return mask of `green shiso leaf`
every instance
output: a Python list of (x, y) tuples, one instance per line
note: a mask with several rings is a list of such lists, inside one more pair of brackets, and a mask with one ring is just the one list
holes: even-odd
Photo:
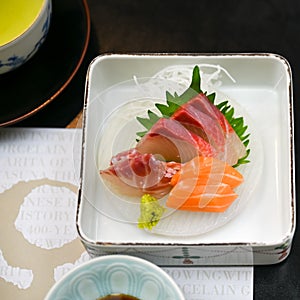
[(146, 229), (150, 230), (157, 225), (161, 218), (165, 210), (165, 208), (159, 204), (158, 200), (154, 197), (148, 194), (146, 194), (142, 196), (140, 204), (140, 216), (138, 220), (138, 227), (142, 229)]
[(198, 94), (202, 93), (201, 86), (201, 80), (199, 68), (197, 65), (193, 70), (192, 82), (187, 90), (181, 95), (179, 95), (176, 93), (173, 95), (167, 91), (166, 94), (166, 104), (156, 103), (155, 105), (160, 112), (162, 116), (159, 116), (150, 110), (148, 110), (148, 118), (137, 117), (137, 120), (148, 130), (136, 133), (139, 138), (143, 137), (160, 118), (165, 117), (171, 117), (176, 110), (182, 105), (187, 102)]
[[(148, 117), (146, 118), (137, 117), (137, 119), (146, 129), (145, 131), (137, 132), (138, 137), (137, 141), (145, 135), (160, 118), (167, 118), (172, 116), (177, 109), (182, 105), (186, 103), (194, 97), (200, 93), (207, 94), (201, 90), (201, 79), (199, 67), (195, 66), (193, 70), (192, 80), (190, 85), (187, 90), (180, 95), (176, 93), (173, 95), (167, 91), (166, 94), (166, 104), (156, 103), (155, 106), (159, 111), (161, 115), (160, 116), (148, 109)], [(244, 120), (243, 117), (234, 117), (235, 112), (233, 107), (229, 103), (227, 100), (217, 104), (215, 104), (216, 93), (210, 93), (212, 94), (206, 95), (211, 103), (213, 104), (220, 110), (241, 140), (246, 148), (248, 147), (250, 134), (247, 133), (248, 126), (244, 124)], [(242, 164), (249, 163), (248, 157), (250, 153), (250, 149), (246, 149), (246, 155), (238, 160), (237, 164), (233, 166), (236, 167)]]
[(190, 85), (190, 88), (195, 91), (199, 94), (200, 93), (202, 93), (201, 86), (201, 80), (200, 71), (198, 66), (195, 66), (193, 70), (192, 81)]

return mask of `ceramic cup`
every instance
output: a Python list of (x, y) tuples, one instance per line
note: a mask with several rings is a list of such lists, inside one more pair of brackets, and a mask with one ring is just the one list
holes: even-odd
[(157, 266), (141, 258), (125, 255), (108, 255), (95, 258), (76, 267), (59, 280), (50, 290), (45, 299), (46, 300), (55, 300), (59, 299), (70, 300), (91, 300), (102, 299), (108, 295), (119, 294), (125, 294), (143, 300), (184, 300), (183, 294), (177, 285), (167, 273)]
[(52, 9), (52, 5), (51, 0), (0, 0), (0, 74), (2, 74), (13, 70), (22, 65), (32, 57), (42, 45), (46, 38), (49, 29)]

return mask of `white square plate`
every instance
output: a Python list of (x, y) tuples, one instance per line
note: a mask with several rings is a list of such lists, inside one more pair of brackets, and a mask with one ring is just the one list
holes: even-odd
[[(294, 151), (293, 138), (293, 115), (291, 71), (288, 62), (283, 58), (274, 54), (224, 54), (202, 55), (148, 54), (146, 55), (106, 55), (97, 57), (91, 64), (87, 76), (84, 114), (81, 179), (78, 207), (77, 225), (79, 234), (88, 251), (93, 255), (102, 255), (110, 253), (126, 253), (145, 258), (159, 265), (183, 265), (189, 263), (196, 265), (210, 265), (265, 264), (276, 263), (288, 256), (295, 229)], [(99, 137), (108, 116), (119, 106), (134, 96), (129, 89), (118, 90), (122, 83), (137, 78), (151, 77), (164, 68), (179, 65), (195, 65), (198, 64), (209, 64), (221, 66), (234, 78), (235, 82), (225, 74), (217, 91), (235, 101), (249, 117), (255, 128), (252, 134), (257, 139), (252, 156), (254, 160), (252, 172), (248, 179), (254, 184), (246, 203), (230, 221), (202, 234), (165, 235), (146, 232), (129, 222), (119, 222), (118, 213), (109, 213), (115, 205), (105, 191), (99, 175), (99, 167), (108, 163), (111, 151), (106, 153), (99, 150), (99, 142), (106, 143)], [(134, 137), (119, 135), (119, 143), (114, 143), (114, 151), (122, 151), (117, 146), (127, 144), (128, 148), (134, 141)], [(254, 176), (256, 168), (258, 176)], [(122, 98), (119, 103), (117, 99)]]

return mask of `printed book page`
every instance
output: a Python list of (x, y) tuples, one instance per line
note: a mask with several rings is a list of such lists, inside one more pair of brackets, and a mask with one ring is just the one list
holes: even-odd
[[(1, 295), (5, 300), (24, 299), (43, 299), (48, 291), (54, 283), (75, 266), (90, 259), (77, 235), (75, 218), (76, 212), (81, 142), (80, 144), (81, 129), (2, 128), (0, 132), (0, 224), (1, 231), (0, 240), (0, 287)], [(205, 267), (167, 268), (162, 268), (171, 276), (183, 291), (187, 300), (209, 300), (220, 299), (224, 300), (253, 299), (253, 267)]]

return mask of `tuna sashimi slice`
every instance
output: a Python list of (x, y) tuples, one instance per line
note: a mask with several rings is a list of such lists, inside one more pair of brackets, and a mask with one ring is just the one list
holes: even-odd
[(216, 151), (213, 146), (206, 141), (201, 137), (188, 130), (179, 122), (172, 119), (160, 118), (153, 126), (150, 130), (138, 143), (136, 147), (137, 150), (142, 153), (151, 153), (160, 156), (163, 160), (167, 161), (186, 162), (198, 155), (201, 155), (210, 157), (216, 155)]
[(226, 119), (222, 113), (215, 105), (211, 103), (205, 94), (201, 93), (200, 93), (189, 101), (186, 103), (204, 113), (212, 118), (217, 120), (222, 128), (224, 132), (229, 132), (234, 131), (233, 129)]
[(186, 128), (192, 132), (200, 136), (209, 143), (214, 146), (215, 149), (219, 152), (224, 152), (225, 142), (225, 135), (218, 121), (205, 113), (197, 109), (188, 102), (180, 107), (172, 116), (171, 118), (178, 121)]
[(112, 157), (109, 168), (100, 171), (100, 175), (111, 190), (118, 194), (135, 197), (140, 197), (147, 193), (152, 195), (157, 198), (160, 198), (169, 193), (171, 187), (169, 183), (173, 175), (179, 170), (181, 166), (179, 163), (171, 162), (166, 163), (155, 158), (155, 156), (151, 154), (141, 154), (135, 149), (130, 149), (130, 150), (122, 152)]
[[(217, 157), (222, 160), (226, 161), (228, 164), (233, 165), (237, 163), (238, 159), (244, 157), (246, 154), (246, 148), (240, 139), (237, 135), (234, 130), (220, 110), (213, 104), (209, 100), (206, 95), (201, 93), (186, 103), (186, 106), (191, 107), (210, 117), (212, 119), (216, 121), (222, 129), (224, 134), (225, 142), (224, 149), (218, 153)], [(211, 141), (216, 141), (216, 135), (213, 134), (209, 139)], [(210, 132), (206, 127), (205, 131), (207, 134)]]

